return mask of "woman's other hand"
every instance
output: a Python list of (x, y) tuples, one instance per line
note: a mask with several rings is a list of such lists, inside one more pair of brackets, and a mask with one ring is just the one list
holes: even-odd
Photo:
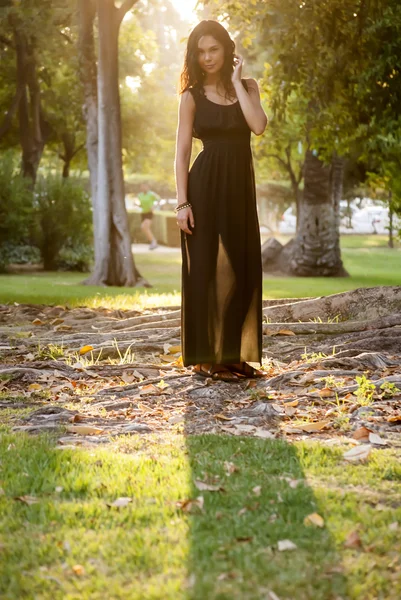
[(239, 55), (234, 55), (234, 70), (232, 76), (232, 83), (234, 84), (240, 82), (241, 82), (242, 74), (242, 70), (244, 62), (244, 59)]
[(189, 224), (193, 229), (195, 226), (194, 219), (192, 209), (190, 207), (183, 209), (179, 210), (177, 214), (177, 223), (181, 230), (188, 234), (192, 235), (192, 231), (189, 228)]

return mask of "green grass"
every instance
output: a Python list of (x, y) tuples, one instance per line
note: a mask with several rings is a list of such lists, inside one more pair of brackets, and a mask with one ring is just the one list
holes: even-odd
[[(4, 275), (0, 276), (0, 303), (6, 303), (67, 304), (71, 305), (106, 306), (113, 308), (142, 308), (161, 305), (178, 305), (180, 301), (180, 279), (181, 259), (179, 251), (168, 253), (159, 253), (139, 254), (136, 258), (137, 267), (154, 287), (150, 289), (140, 288), (126, 291), (115, 287), (105, 288), (81, 285), (85, 275), (77, 273), (43, 273)], [(361, 287), (370, 287), (380, 285), (400, 285), (401, 249), (392, 250), (385, 247), (386, 236), (343, 236), (342, 241), (342, 255), (345, 266), (351, 276), (347, 278), (311, 278), (265, 277), (263, 287), (264, 298), (302, 297), (320, 295), (327, 295)]]
[[(0, 597), (5, 600), (35, 599), (46, 600), (122, 600), (263, 600), (271, 589), (282, 599), (310, 600), (335, 598), (396, 600), (401, 596), (399, 534), (388, 526), (401, 519), (400, 498), (401, 467), (394, 450), (374, 451), (367, 465), (344, 465), (341, 450), (303, 443), (290, 445), (282, 441), (268, 441), (224, 436), (137, 438), (117, 442), (116, 450), (56, 450), (50, 438), (13, 435), (4, 430), (0, 440), (0, 479), (4, 494), (0, 496)], [(204, 512), (190, 513), (178, 509), (175, 502), (203, 495)], [(218, 492), (198, 491), (194, 484), (195, 479), (217, 482), (224, 490)], [(357, 527), (363, 546), (358, 549), (344, 549), (345, 538)], [(325, 528), (304, 525), (304, 517), (316, 511), (325, 519)], [(288, 538), (298, 546), (296, 550), (278, 553), (277, 542)], [(134, 499), (126, 508), (107, 507), (121, 495)], [(299, 479), (310, 477), (293, 490), (281, 476)], [(38, 502), (28, 506), (14, 498), (26, 495), (36, 496)], [(238, 470), (228, 476), (224, 462), (233, 462)], [(260, 485), (260, 496), (252, 490)]]

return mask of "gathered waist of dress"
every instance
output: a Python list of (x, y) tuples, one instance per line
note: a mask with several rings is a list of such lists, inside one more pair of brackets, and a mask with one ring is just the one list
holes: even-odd
[(203, 149), (207, 149), (217, 145), (229, 147), (241, 148), (245, 149), (250, 148), (250, 135), (219, 135), (215, 137), (202, 138)]

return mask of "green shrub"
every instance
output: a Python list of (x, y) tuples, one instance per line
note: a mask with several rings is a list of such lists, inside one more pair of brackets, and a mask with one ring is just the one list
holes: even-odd
[(10, 243), (0, 245), (0, 272), (5, 272), (8, 264), (31, 264), (40, 262), (41, 258), (39, 249), (33, 246), (25, 245), (14, 245)]
[(63, 247), (58, 254), (56, 264), (57, 269), (63, 271), (73, 271), (86, 272), (90, 271), (91, 264), (93, 260), (93, 247), (83, 244), (78, 244), (73, 247)]
[(11, 153), (7, 153), (2, 156), (0, 163), (0, 270), (5, 270), (6, 265), (13, 261), (13, 248), (29, 245), (33, 222), (33, 194), (29, 186), (29, 182), (16, 172), (17, 168), (16, 162)]
[[(92, 209), (89, 197), (85, 190), (71, 178), (63, 180), (59, 177), (49, 176), (38, 181), (35, 191), (36, 243), (40, 250), (45, 270), (54, 270), (62, 265), (73, 264), (75, 270), (84, 263), (86, 271), (87, 260), (92, 246)], [(86, 258), (82, 260), (84, 254)]]

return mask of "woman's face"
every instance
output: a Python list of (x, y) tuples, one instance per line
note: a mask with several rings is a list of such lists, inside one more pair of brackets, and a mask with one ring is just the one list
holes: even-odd
[(198, 43), (198, 62), (201, 69), (204, 73), (214, 74), (219, 72), (222, 68), (224, 64), (224, 49), (223, 45), (210, 35), (206, 35), (201, 37)]

